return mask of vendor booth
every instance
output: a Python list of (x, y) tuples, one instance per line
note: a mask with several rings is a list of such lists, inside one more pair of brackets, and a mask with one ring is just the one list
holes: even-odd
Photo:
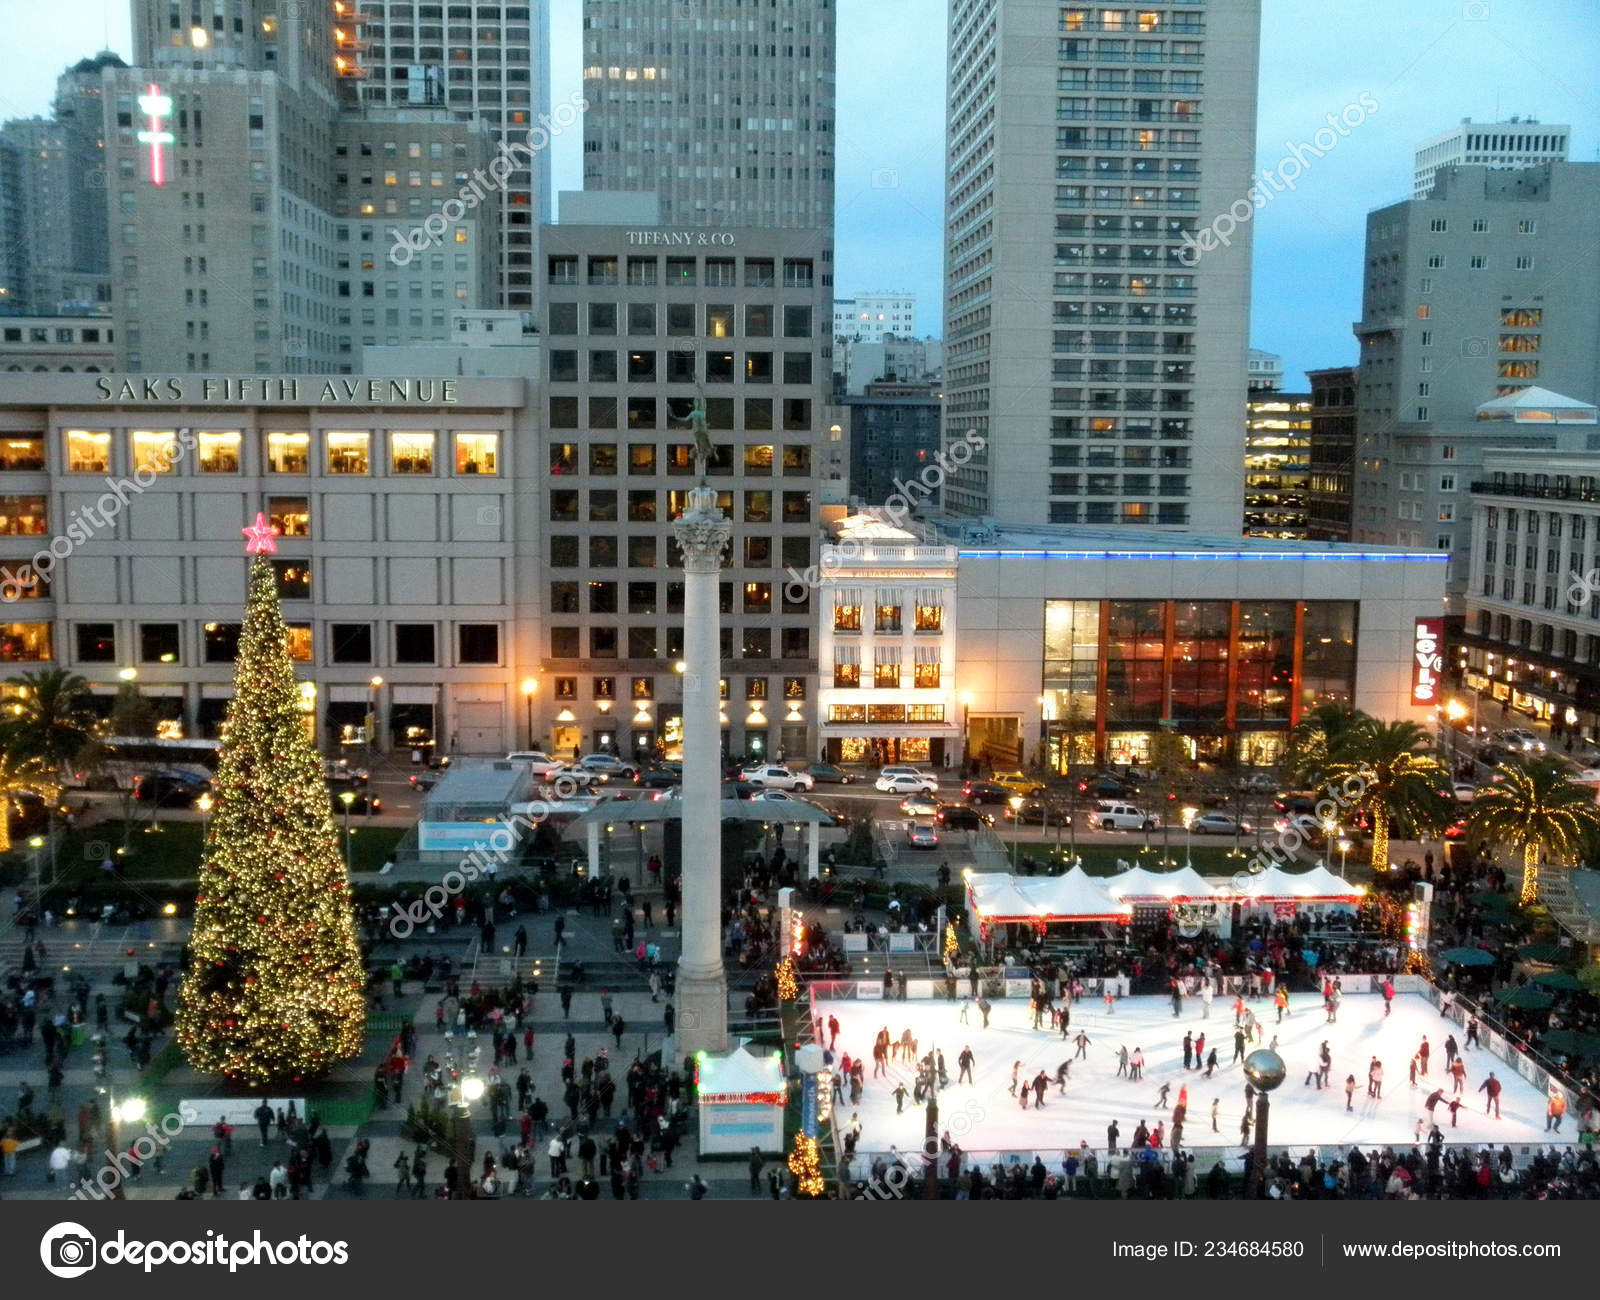
[(1080, 867), (1055, 877), (1019, 877), (1006, 873), (965, 873), (968, 924), (977, 941), (987, 944), (997, 937), (996, 926), (1014, 925), (1031, 927), (1036, 937), (1043, 937), (1049, 926), (1063, 924), (1126, 925), (1133, 914), (1131, 904), (1112, 898), (1103, 882), (1087, 875)]
[(765, 1153), (784, 1152), (784, 1114), (788, 1087), (781, 1052), (757, 1056), (740, 1047), (726, 1054), (699, 1053), (696, 1059), (696, 1082), (700, 1153), (707, 1155), (747, 1155), (753, 1146)]

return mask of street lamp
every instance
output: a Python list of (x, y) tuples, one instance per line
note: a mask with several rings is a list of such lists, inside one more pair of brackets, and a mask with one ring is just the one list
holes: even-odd
[(1277, 1053), (1268, 1049), (1259, 1049), (1246, 1057), (1243, 1068), (1247, 1081), (1256, 1088), (1255, 1141), (1253, 1157), (1246, 1184), (1245, 1199), (1264, 1196), (1267, 1158), (1269, 1111), (1269, 1094), (1284, 1082), (1286, 1075), (1286, 1065)]
[(1337, 821), (1332, 818), (1324, 818), (1321, 823), (1324, 841), (1323, 845), (1322, 866), (1325, 871), (1328, 866), (1329, 847), (1333, 839), (1337, 834), (1339, 829)]
[(120, 669), (118, 675), (120, 680), (130, 683), (136, 680), (138, 673), (137, 668), (130, 666)]
[[(147, 1110), (147, 1103), (141, 1098), (125, 1098), (121, 1103), (117, 1102), (111, 1087), (108, 1072), (106, 1089), (108, 1125), (108, 1143), (114, 1159), (121, 1156), (120, 1123), (125, 1122), (131, 1124), (137, 1123), (143, 1119)], [(124, 1200), (123, 1178), (118, 1177), (111, 1192), (113, 1199)]]
[(1012, 795), (1009, 801), (1013, 819), (1012, 866), (1013, 874), (1017, 869), (1017, 848), (1020, 836), (1021, 822), (1021, 809), (1024, 799), (1019, 795)]
[(43, 907), (42, 862), (42, 850), (47, 842), (40, 836), (32, 836), (27, 842), (33, 852), (34, 896), (33, 907), (36, 920), (42, 915)]
[(1182, 821), (1185, 831), (1185, 867), (1192, 870), (1192, 826), (1199, 809), (1194, 807), (1186, 807), (1181, 810)]
[(345, 852), (345, 858), (347, 870), (351, 869), (351, 840), (350, 815), (351, 809), (355, 796), (353, 791), (346, 790), (340, 793), (339, 797), (344, 806)]
[(203, 829), (202, 838), (203, 842), (208, 836), (210, 814), (214, 806), (213, 799), (209, 792), (201, 795), (196, 799), (195, 806), (202, 814), (203, 820)]
[[(368, 715), (366, 729), (366, 764), (370, 783), (373, 760), (373, 737), (378, 725), (379, 691), (385, 680), (380, 676), (373, 676), (369, 682), (370, 690)], [(371, 806), (369, 801), (367, 811), (370, 817)]]
[(527, 735), (527, 746), (530, 751), (535, 748), (534, 739), (533, 702), (538, 683), (534, 678), (527, 678), (520, 684), (525, 700)]
[(1347, 838), (1341, 836), (1336, 844), (1341, 856), (1341, 879), (1346, 879), (1347, 854), (1352, 845), (1351, 841)]

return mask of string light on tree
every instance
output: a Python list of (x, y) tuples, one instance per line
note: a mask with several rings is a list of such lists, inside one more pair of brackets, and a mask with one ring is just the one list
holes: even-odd
[(188, 972), (182, 987), (176, 1025), (177, 1041), (193, 1068), (255, 1086), (316, 1076), (360, 1052), (363, 1037), (365, 984), (347, 877), (321, 762), (307, 734), (271, 565), (265, 556), (275, 550), (272, 526), (259, 514), (253, 528), (244, 529), (251, 555), (247, 602), (217, 779), (216, 803), (201, 865)]
[(798, 1132), (787, 1163), (790, 1171), (798, 1179), (797, 1196), (804, 1198), (820, 1198), (825, 1194), (826, 1186), (821, 1171), (818, 1140)]
[(793, 958), (786, 954), (775, 967), (775, 978), (778, 997), (782, 1002), (792, 1002), (798, 997), (798, 986)]

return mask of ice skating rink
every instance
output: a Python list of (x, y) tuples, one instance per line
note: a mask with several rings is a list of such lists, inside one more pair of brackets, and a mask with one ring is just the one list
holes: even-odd
[[(1067, 1040), (1055, 1029), (1033, 1030), (1027, 999), (994, 1000), (987, 1031), (975, 1003), (961, 1025), (961, 1001), (818, 1001), (813, 1014), (825, 1024), (831, 1014), (841, 1025), (834, 1054), (866, 1058), (865, 1088), (860, 1103), (836, 1105), (836, 1123), (847, 1124), (856, 1111), (862, 1125), (858, 1156), (919, 1150), (926, 1125), (923, 1107), (913, 1103), (914, 1065), (891, 1059), (888, 1077), (872, 1078), (872, 1045), (878, 1030), (886, 1025), (894, 1041), (909, 1027), (921, 1053), (943, 1051), (951, 1087), (940, 1092), (940, 1126), (967, 1152), (1040, 1152), (1047, 1160), (1083, 1140), (1104, 1156), (1107, 1126), (1114, 1118), (1121, 1128), (1119, 1147), (1126, 1149), (1138, 1124), (1167, 1123), (1185, 1082), (1189, 1089), (1184, 1148), (1229, 1147), (1239, 1151), (1245, 1080), (1241, 1063), (1229, 1063), (1234, 1051), (1232, 999), (1215, 998), (1205, 1020), (1201, 1000), (1186, 997), (1182, 1016), (1174, 1018), (1170, 1000), (1156, 997), (1122, 998), (1108, 1016), (1104, 1002), (1087, 996), (1072, 1009)], [(1576, 1140), (1576, 1127), (1569, 1115), (1561, 1134), (1546, 1135), (1546, 1098), (1511, 1068), (1481, 1048), (1463, 1052), (1467, 1070), (1457, 1128), (1451, 1129), (1444, 1041), (1452, 1033), (1464, 1044), (1464, 1027), (1445, 1021), (1422, 995), (1398, 995), (1387, 1018), (1379, 996), (1345, 996), (1336, 1023), (1328, 1025), (1320, 999), (1308, 992), (1294, 997), (1281, 1025), (1268, 997), (1248, 1003), (1262, 1024), (1264, 1047), (1275, 1035), (1289, 1074), (1271, 1102), (1270, 1139), (1273, 1149), (1412, 1146), (1425, 1099), (1434, 1088), (1446, 1089), (1435, 1115), (1447, 1142), (1498, 1145)], [(1009, 1091), (1012, 1063), (1018, 1059), (1024, 1081), (1044, 1070), (1051, 1082), (1042, 1109), (1022, 1108)], [(1219, 1065), (1211, 1079), (1183, 1067), (1182, 1039), (1185, 1031), (1207, 1034), (1207, 1051), (1216, 1046)], [(1325, 1038), (1332, 1052), (1332, 1072), (1326, 1090), (1304, 1084)], [(1145, 1054), (1144, 1079), (1133, 1082), (1117, 1075), (1118, 1048)], [(1407, 1066), (1425, 1034), (1431, 1046), (1429, 1076), (1410, 1087)], [(1486, 1114), (1481, 1084), (1492, 1068), (1502, 1083), (1500, 1120)], [(1059, 1063), (1075, 1056), (1079, 1029), (1090, 1037), (1086, 1058), (1074, 1061), (1064, 1096), (1054, 1081)], [(1385, 1066), (1382, 1100), (1366, 1097), (1366, 1069), (1375, 1054)], [(957, 1084), (959, 1053), (970, 1044), (976, 1082)], [(1344, 1080), (1351, 1073), (1358, 1079), (1353, 1111), (1346, 1112)], [(897, 1115), (893, 1089), (901, 1081), (908, 1091), (903, 1112)], [(1167, 1109), (1156, 1105), (1162, 1083), (1172, 1084)], [(1210, 1114), (1213, 1098), (1221, 1101), (1215, 1134)]]

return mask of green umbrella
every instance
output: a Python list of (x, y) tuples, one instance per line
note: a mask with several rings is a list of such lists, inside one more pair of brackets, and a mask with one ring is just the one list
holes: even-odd
[(1553, 963), (1561, 961), (1565, 955), (1564, 950), (1556, 943), (1534, 943), (1522, 946), (1518, 951), (1519, 958), (1527, 961), (1542, 963)]
[(1600, 1035), (1562, 1028), (1546, 1034), (1539, 1045), (1543, 1051), (1560, 1053), (1580, 1058), (1600, 1058)]
[(1511, 895), (1487, 891), (1472, 895), (1470, 901), (1480, 907), (1501, 907), (1510, 908), (1516, 906), (1516, 901)]
[(1463, 966), (1489, 966), (1495, 963), (1495, 955), (1484, 949), (1475, 947), (1454, 947), (1441, 951), (1438, 955), (1440, 960), (1448, 964)]
[(1554, 1002), (1553, 995), (1531, 986), (1505, 988), (1495, 994), (1495, 1000), (1503, 1006), (1531, 1010), (1541, 1010), (1549, 1008)]
[(1534, 982), (1544, 988), (1559, 991), (1580, 991), (1585, 987), (1576, 976), (1567, 970), (1557, 970), (1533, 976)]

